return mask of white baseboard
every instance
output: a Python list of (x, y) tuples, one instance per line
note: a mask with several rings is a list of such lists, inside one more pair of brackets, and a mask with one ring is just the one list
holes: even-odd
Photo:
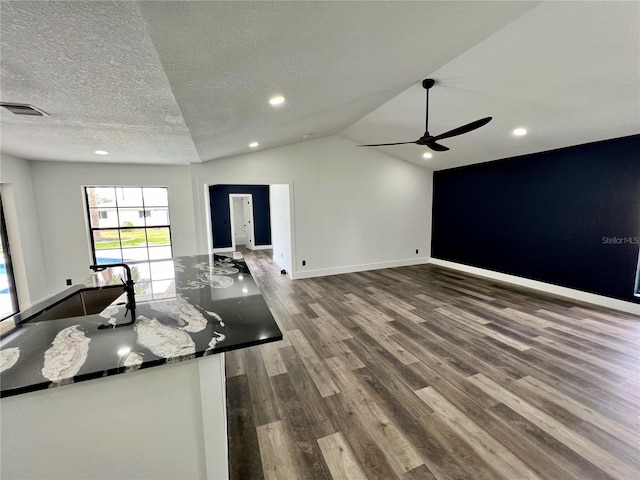
[(227, 253), (235, 251), (233, 247), (222, 247), (220, 248), (214, 248), (212, 249), (212, 253), (216, 254), (217, 253)]
[(424, 264), (429, 263), (429, 256), (409, 259), (375, 263), (354, 265), (324, 269), (312, 270), (308, 270), (292, 272), (292, 279), (299, 279), (333, 275), (371, 270), (382, 269), (405, 266)]
[(8, 333), (16, 328), (15, 321), (13, 318), (9, 318), (11, 319), (7, 319), (0, 321), (0, 335), (4, 335)]
[(429, 263), (504, 282), (556, 295), (578, 301), (592, 304), (636, 315), (640, 315), (640, 305), (633, 303), (607, 297), (547, 283), (513, 275), (507, 274), (435, 258), (431, 258)]
[(272, 259), (277, 265), (283, 269), (290, 270), (287, 266), (278, 259), (276, 258), (272, 258)]
[[(221, 247), (219, 248), (214, 248), (212, 249), (212, 253), (227, 253), (237, 251), (232, 247)], [(253, 251), (260, 250), (265, 250), (272, 249), (272, 245), (264, 245), (254, 246), (253, 248), (249, 248), (244, 245), (237, 245), (239, 246), (243, 246), (248, 249)]]
[(278, 260), (280, 259), (274, 258), (271, 259), (282, 269), (286, 270), (287, 272), (287, 276), (291, 279), (293, 279), (292, 273), (290, 268), (285, 265)]

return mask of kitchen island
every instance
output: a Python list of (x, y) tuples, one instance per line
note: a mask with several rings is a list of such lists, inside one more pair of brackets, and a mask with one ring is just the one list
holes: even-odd
[[(39, 321), (38, 317), (21, 324), (0, 342), (2, 446), (1, 478), (201, 478), (222, 479), (228, 477), (224, 363), (222, 352), (282, 339), (282, 335), (245, 263), (228, 257), (202, 255), (130, 264), (136, 283), (135, 325), (100, 329), (98, 325), (126, 323), (130, 319), (121, 296), (99, 314)], [(115, 267), (90, 276), (87, 286), (104, 287), (119, 283), (122, 273)]]

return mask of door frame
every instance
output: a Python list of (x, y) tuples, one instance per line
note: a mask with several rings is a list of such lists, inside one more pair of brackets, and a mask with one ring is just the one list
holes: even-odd
[[(287, 275), (292, 279), (297, 278), (296, 229), (295, 206), (295, 187), (293, 179), (289, 178), (276, 177), (270, 178), (261, 178), (229, 177), (222, 180), (218, 179), (214, 180), (208, 178), (198, 181), (201, 188), (198, 198), (198, 204), (203, 209), (198, 211), (198, 216), (203, 215), (203, 222), (196, 225), (196, 231), (198, 235), (199, 245), (210, 254), (225, 253), (231, 251), (231, 247), (225, 247), (215, 248), (213, 245), (213, 229), (216, 227), (213, 225), (210, 192), (210, 188), (216, 185), (289, 185), (289, 224), (290, 254), (289, 256), (291, 268)], [(270, 245), (268, 246), (259, 246), (253, 248), (258, 250), (274, 248)], [(200, 225), (204, 226), (204, 232)]]
[(254, 214), (253, 203), (253, 194), (234, 194), (229, 194), (229, 204), (231, 236), (231, 245), (232, 251), (236, 251), (236, 244), (234, 230), (235, 232), (234, 209), (233, 198), (241, 198), (248, 199), (250, 206), (251, 218), (249, 223), (250, 225), (247, 229), (247, 241), (246, 248), (253, 250), (255, 246)]

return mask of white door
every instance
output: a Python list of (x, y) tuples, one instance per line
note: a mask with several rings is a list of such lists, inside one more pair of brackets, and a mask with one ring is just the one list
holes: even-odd
[(235, 242), (234, 246), (246, 245), (247, 241), (247, 235), (245, 222), (244, 205), (244, 197), (233, 197), (233, 219), (232, 223), (233, 227), (233, 238)]
[(252, 194), (229, 194), (229, 205), (231, 244), (230, 250), (228, 248), (222, 251), (234, 251), (238, 245), (243, 245), (252, 250), (254, 246), (253, 215)]
[(248, 196), (243, 198), (244, 208), (244, 225), (246, 233), (246, 247), (251, 250), (253, 250), (255, 244), (254, 231), (254, 224), (253, 211), (252, 196)]

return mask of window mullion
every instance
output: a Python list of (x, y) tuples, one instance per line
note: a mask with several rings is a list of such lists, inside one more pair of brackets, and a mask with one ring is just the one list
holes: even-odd
[[(101, 231), (117, 232), (115, 238), (107, 237), (106, 241), (117, 244), (112, 248), (117, 251), (124, 262), (125, 255), (133, 255), (130, 259), (139, 257), (134, 251), (127, 254), (123, 244), (123, 232), (126, 238), (130, 237), (140, 241), (141, 245), (132, 246), (133, 249), (140, 248), (140, 254), (143, 247), (146, 251), (146, 258), (150, 258), (152, 249), (159, 246), (151, 245), (149, 229), (154, 228), (165, 231), (156, 239), (169, 248), (169, 259), (172, 255), (172, 246), (170, 222), (168, 208), (168, 192), (166, 187), (162, 187), (165, 191), (161, 192), (166, 200), (158, 202), (159, 212), (166, 217), (167, 223), (159, 225), (148, 225), (152, 218), (152, 212), (147, 210), (148, 205), (145, 198), (145, 187), (140, 187), (140, 202), (143, 214), (143, 222), (133, 221), (144, 225), (123, 226), (123, 222), (131, 210), (135, 211), (138, 207), (134, 205), (120, 205), (120, 196), (124, 195), (127, 188), (136, 188), (134, 187), (105, 187), (85, 187), (85, 197), (89, 219), (89, 228), (91, 245), (94, 261), (98, 261), (99, 251), (112, 249), (105, 245), (100, 250), (96, 250), (96, 242), (95, 237)], [(95, 189), (104, 188), (113, 188), (113, 202), (115, 213), (116, 226), (100, 226), (101, 221), (97, 218), (97, 223), (91, 220), (92, 209), (97, 211), (101, 208), (95, 200), (92, 205), (90, 201), (91, 194), (98, 192), (88, 190), (91, 188)], [(139, 233), (126, 235), (128, 231), (136, 231)], [(140, 238), (142, 231), (144, 231), (144, 237)], [(155, 196), (149, 200), (155, 200)]]
[(114, 187), (114, 197), (116, 208), (116, 215), (118, 231), (118, 240), (121, 260), (124, 262), (124, 252), (122, 244), (121, 233), (121, 228), (122, 226), (120, 220), (120, 208), (118, 198), (118, 187)]

